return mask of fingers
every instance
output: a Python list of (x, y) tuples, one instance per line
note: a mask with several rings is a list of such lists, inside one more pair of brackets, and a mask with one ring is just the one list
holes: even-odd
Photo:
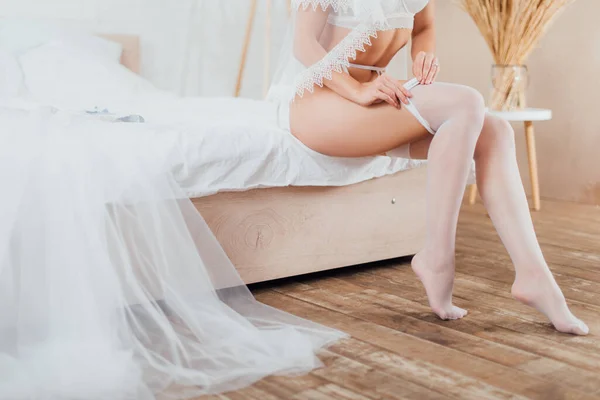
[(424, 85), (428, 85), (434, 82), (438, 74), (440, 69), (438, 60), (433, 53), (427, 53), (423, 51), (419, 52), (415, 58), (413, 65), (413, 73), (419, 82), (419, 83)]
[(413, 97), (413, 95), (411, 91), (405, 87), (404, 86), (403, 82), (396, 79), (387, 75), (386, 74), (386, 78), (393, 86), (394, 87), (398, 97), (403, 103), (408, 104), (410, 103), (409, 99)]
[(424, 84), (428, 85), (432, 83), (437, 75), (439, 71), (439, 63), (436, 57), (434, 57), (430, 68), (425, 80)]
[(427, 53), (423, 65), (422, 79), (421, 77), (420, 82), (422, 84), (427, 84), (428, 79), (429, 79), (432, 67), (434, 63), (435, 57), (432, 53)]
[(436, 58), (434, 62), (435, 67), (435, 71), (433, 76), (431, 80), (431, 82), (435, 82), (437, 79), (438, 73), (439, 75), (440, 69), (439, 60)]
[(402, 93), (407, 97), (412, 97), (412, 93), (403, 86), (403, 81), (401, 81), (387, 74), (385, 74), (381, 77), (391, 84), (391, 85), (397, 90), (401, 93)]
[(415, 58), (413, 64), (413, 75), (421, 82), (423, 78), (423, 70), (426, 57), (426, 53), (424, 52), (419, 52)]
[(396, 97), (403, 103), (405, 104), (409, 104), (409, 99), (408, 101), (409, 96), (407, 96), (407, 94), (401, 90), (397, 89)]
[(434, 77), (437, 70), (437, 66), (434, 64), (432, 64), (432, 65), (428, 72), (423, 81), (423, 84), (428, 85), (432, 83)]
[(410, 104), (410, 98), (414, 96), (409, 90), (405, 88), (401, 81), (395, 79), (384, 73), (373, 82), (375, 91), (374, 98), (380, 101), (384, 101), (397, 108), (401, 108), (399, 101), (405, 104)]
[(408, 104), (410, 103), (409, 98), (413, 97), (413, 94), (407, 89), (402, 86), (400, 86), (400, 89), (403, 94), (405, 97), (406, 101), (403, 103)]
[(404, 86), (400, 81), (394, 80), (394, 81), (398, 88), (401, 92), (406, 98), (406, 104), (409, 104), (409, 100), (408, 99), (413, 97), (413, 95), (411, 91), (404, 87)]
[(384, 92), (382, 91), (378, 91), (376, 95), (377, 98), (381, 100), (386, 102), (392, 106), (396, 108), (399, 108), (398, 102), (395, 100), (390, 96)]
[(394, 97), (398, 99), (405, 104), (409, 104), (408, 97), (413, 95), (407, 96), (403, 87), (399, 83), (399, 82), (389, 76), (383, 75), (381, 79), (384, 84), (394, 93)]
[(377, 85), (378, 95), (377, 97), (387, 102), (396, 108), (401, 107), (396, 99), (396, 93), (384, 83), (386, 82), (382, 80)]

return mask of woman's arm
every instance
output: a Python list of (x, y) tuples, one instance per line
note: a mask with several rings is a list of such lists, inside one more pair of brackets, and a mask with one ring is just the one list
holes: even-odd
[[(386, 76), (368, 84), (362, 84), (356, 80), (348, 73), (333, 73), (331, 80), (325, 79), (323, 84), (341, 96), (357, 104), (366, 105), (384, 101), (395, 107), (399, 107), (398, 99), (407, 103), (408, 93), (404, 93), (404, 88), (392, 79)], [(329, 52), (320, 44), (319, 39), (327, 23), (330, 8), (324, 11), (320, 7), (315, 10), (310, 9), (305, 10), (299, 9), (296, 18), (296, 25), (294, 35), (293, 51), (296, 58), (308, 68), (322, 60)]]
[(415, 15), (414, 28), (412, 34), (412, 42), (411, 53), (413, 61), (413, 73), (418, 80), (423, 84), (427, 84), (431, 83), (439, 72), (439, 65), (437, 59), (434, 54), (435, 52), (435, 8), (433, 0), (431, 0), (428, 4), (422, 11)]
[[(306, 10), (298, 10), (296, 18), (296, 24), (294, 42), (294, 54), (297, 59), (308, 68), (323, 59), (328, 53), (318, 41), (325, 27), (330, 9), (329, 8), (325, 11), (319, 7), (314, 11), (310, 7)], [(325, 80), (324, 84), (338, 94), (352, 101), (356, 100), (361, 84), (348, 74), (333, 73), (333, 80)]]

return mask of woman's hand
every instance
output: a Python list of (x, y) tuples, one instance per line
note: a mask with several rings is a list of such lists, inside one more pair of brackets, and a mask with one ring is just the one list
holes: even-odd
[(418, 79), (421, 84), (428, 85), (434, 82), (440, 70), (439, 62), (436, 56), (432, 53), (428, 53), (421, 51), (416, 55), (413, 65), (413, 75)]
[(400, 81), (391, 77), (384, 73), (374, 80), (366, 83), (362, 83), (355, 97), (354, 102), (360, 105), (365, 106), (386, 102), (396, 108), (400, 108), (400, 102), (407, 104), (409, 104), (409, 99), (413, 95), (403, 85), (406, 81)]

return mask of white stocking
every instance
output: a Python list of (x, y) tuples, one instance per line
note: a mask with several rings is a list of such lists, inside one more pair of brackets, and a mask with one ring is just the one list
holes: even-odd
[(559, 331), (577, 334), (587, 334), (589, 330), (586, 325), (571, 313), (563, 295), (547, 265), (536, 237), (526, 197), (521, 180), (516, 158), (514, 140), (514, 132), (508, 123), (496, 117), (487, 116), (476, 150), (475, 159), (477, 166), (477, 181), (479, 190), (489, 214), (515, 266), (516, 277), (512, 292), (517, 299), (534, 307), (548, 317)]
[(545, 262), (534, 231), (515, 156), (513, 132), (508, 123), (486, 115), (482, 98), (475, 90), (463, 86), (438, 83), (432, 85), (414, 87), (412, 101), (421, 115), (436, 133), (431, 143), (428, 156), (427, 217), (427, 236), (425, 248), (413, 259), (413, 267), (424, 285), (432, 308), (442, 319), (455, 319), (465, 315), (466, 311), (452, 305), (452, 294), (456, 228), (463, 194), (474, 156), (476, 161), (478, 186), (490, 216), (515, 265), (517, 274), (512, 294), (519, 300), (534, 307), (547, 316), (559, 331), (587, 335), (588, 329), (584, 323), (572, 315), (561, 292)]
[(413, 96), (412, 101), (422, 116), (436, 133), (432, 141), (428, 156), (427, 209), (427, 237), (425, 247), (413, 260), (413, 268), (424, 284), (432, 310), (443, 319), (454, 319), (464, 317), (466, 311), (452, 305), (452, 292), (454, 273), (455, 235), (462, 198), (472, 164), (476, 144), (482, 129), (485, 112), (484, 102), (480, 94), (475, 90), (465, 86), (441, 83), (437, 83), (430, 85), (417, 87), (412, 90)]

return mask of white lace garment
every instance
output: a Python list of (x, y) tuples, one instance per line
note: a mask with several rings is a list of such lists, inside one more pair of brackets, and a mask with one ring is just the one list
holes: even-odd
[[(322, 86), (325, 79), (332, 79), (332, 73), (345, 71), (356, 58), (358, 52), (365, 52), (378, 32), (396, 29), (412, 29), (415, 15), (428, 4), (428, 0), (292, 0), (293, 8), (292, 22), (283, 48), (279, 67), (267, 98), (274, 101), (289, 102), (297, 96), (302, 96), (307, 91), (312, 92), (315, 85)], [(318, 42), (314, 40), (315, 36), (319, 38)]]

